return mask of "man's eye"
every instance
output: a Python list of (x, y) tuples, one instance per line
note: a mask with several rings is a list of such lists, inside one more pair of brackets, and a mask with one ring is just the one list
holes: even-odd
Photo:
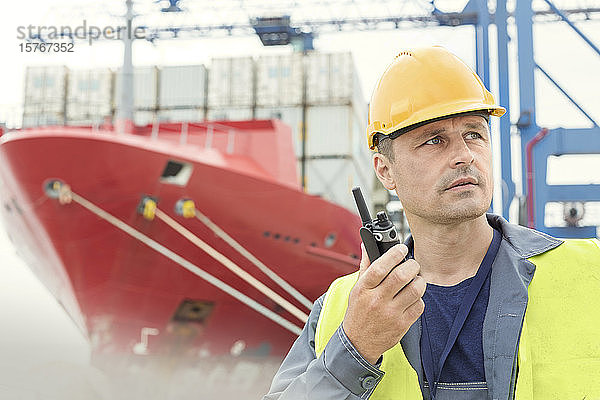
[(468, 138), (473, 139), (477, 139), (482, 137), (481, 134), (480, 134), (476, 132), (469, 132), (467, 135)]
[(429, 144), (434, 145), (441, 144), (441, 138), (439, 137), (435, 137), (431, 139), (430, 139), (423, 144)]

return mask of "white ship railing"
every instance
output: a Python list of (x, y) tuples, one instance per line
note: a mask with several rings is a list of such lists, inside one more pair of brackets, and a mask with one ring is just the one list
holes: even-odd
[[(213, 138), (216, 133), (227, 134), (227, 142), (225, 151), (228, 155), (234, 153), (236, 137), (238, 130), (230, 126), (213, 122), (188, 122), (186, 121), (181, 123), (181, 128), (179, 132), (179, 143), (182, 145), (186, 145), (188, 141), (189, 129), (190, 125), (194, 127), (206, 127), (206, 133), (204, 145), (205, 148), (213, 148)], [(152, 124), (151, 136), (152, 140), (157, 140), (159, 136), (161, 122), (156, 120), (155, 118)]]

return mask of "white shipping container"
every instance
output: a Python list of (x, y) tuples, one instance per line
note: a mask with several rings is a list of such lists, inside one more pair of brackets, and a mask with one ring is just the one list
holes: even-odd
[(70, 122), (78, 121), (87, 119), (89, 117), (87, 109), (82, 105), (78, 103), (68, 103), (67, 106), (67, 121)]
[(302, 107), (298, 106), (294, 107), (256, 107), (256, 119), (278, 119), (290, 126), (292, 133), (292, 140), (294, 147), (295, 154), (297, 158), (301, 157), (302, 149), (301, 134), (302, 136)]
[(92, 69), (88, 70), (73, 70), (69, 72), (68, 85), (68, 94), (67, 99), (68, 103), (73, 103), (88, 104), (91, 106), (102, 107), (110, 109), (113, 79), (113, 74), (111, 70), (107, 69)]
[(356, 75), (356, 72), (351, 53), (334, 53), (330, 55), (330, 98), (332, 102), (340, 102), (351, 101), (354, 93), (357, 89), (354, 85), (354, 79)]
[(209, 108), (222, 107), (228, 107), (251, 106), (254, 104), (254, 60), (250, 57), (243, 58), (227, 58), (213, 59), (210, 67), (208, 71), (208, 93), (207, 100)]
[(352, 91), (351, 95), (352, 99), (352, 104), (358, 112), (361, 119), (364, 119), (366, 125), (368, 118), (368, 104), (363, 94), (362, 89), (360, 82), (358, 73), (354, 69)]
[[(307, 107), (306, 156), (339, 155), (350, 155), (361, 162), (370, 163), (371, 153), (367, 147), (366, 134), (366, 108), (361, 112), (355, 108), (347, 106), (321, 106), (321, 107)], [(279, 119), (291, 127), (293, 143), (296, 157), (300, 158), (302, 154), (302, 107), (256, 107), (256, 119)]]
[(311, 53), (306, 56), (307, 80), (307, 104), (351, 104), (354, 99), (354, 93), (361, 90), (355, 77), (356, 74), (352, 58), (351, 53)]
[(207, 111), (206, 120), (224, 120), (222, 121), (229, 120), (235, 121), (238, 120), (248, 120), (252, 119), (252, 107), (224, 107), (222, 108), (209, 108)]
[(38, 103), (30, 103), (24, 103), (23, 113), (22, 126), (27, 127), (38, 126), (38, 121), (41, 117), (43, 113), (42, 110), (42, 105)]
[(179, 106), (184, 107), (203, 107), (205, 103), (206, 89), (206, 70), (204, 66), (200, 65), (191, 65), (187, 66), (175, 66), (163, 67), (160, 71), (159, 107), (175, 107)]
[(108, 117), (112, 118), (111, 112), (109, 105), (105, 104), (97, 106), (95, 104), (83, 103), (75, 103), (67, 103), (67, 122), (74, 124), (96, 124), (101, 123)]
[(60, 110), (64, 109), (65, 97), (55, 97), (49, 96), (49, 97), (34, 99), (36, 98), (24, 98), (24, 105), (29, 106), (27, 105), (40, 106), (44, 108), (56, 110), (58, 107)]
[(64, 125), (64, 119), (62, 114), (52, 113), (40, 113), (36, 114), (23, 114), (23, 128), (30, 127), (41, 126), (60, 125)]
[(25, 83), (25, 103), (30, 102), (34, 102), (38, 100), (45, 101), (60, 102), (65, 100), (66, 90), (67, 68), (63, 66), (44, 66), (42, 67), (27, 67)]
[(303, 58), (302, 54), (291, 54), (293, 55), (271, 56), (263, 56), (257, 59), (256, 68), (256, 102), (257, 106), (280, 106), (299, 105), (302, 103), (303, 91)]
[(40, 114), (43, 112), (43, 104), (45, 104), (41, 101), (33, 101), (29, 100), (31, 101), (26, 101), (24, 104), (23, 110), (23, 114), (31, 115), (35, 115)]
[(39, 122), (40, 116), (39, 114), (34, 115), (30, 115), (24, 114), (22, 120), (22, 127), (25, 128), (33, 127), (41, 125), (37, 122)]
[(199, 122), (204, 120), (204, 109), (177, 109), (175, 110), (159, 110), (158, 117), (159, 121), (170, 122)]
[[(370, 165), (362, 165), (352, 158), (347, 159), (311, 159), (306, 161), (306, 189), (308, 193), (319, 196), (344, 207), (356, 213), (356, 206), (351, 191), (354, 186), (360, 186), (362, 193), (369, 205), (371, 204), (371, 188), (374, 177), (374, 171)], [(298, 175), (301, 175), (301, 166), (298, 162)]]
[(106, 116), (112, 114), (111, 104), (106, 102), (77, 102), (75, 101), (67, 103), (66, 107), (67, 119), (80, 118), (80, 116)]
[[(134, 67), (133, 98), (134, 108), (139, 109), (153, 109), (157, 107), (157, 68), (153, 66), (148, 67)], [(122, 90), (121, 83), (122, 79), (121, 70), (116, 73), (114, 97), (116, 106), (120, 108)]]
[(356, 155), (368, 153), (366, 141), (366, 120), (364, 119), (363, 111), (357, 110), (351, 106), (312, 106), (307, 108), (307, 154), (312, 155), (341, 155), (339, 154), (358, 156)]
[(61, 100), (54, 100), (56, 101), (49, 100), (44, 103), (42, 107), (43, 113), (60, 114), (64, 114), (65, 104), (63, 99), (59, 99)]
[(25, 99), (24, 106), (24, 114), (33, 115), (38, 115), (53, 114), (64, 115), (64, 99), (43, 100), (37, 100)]

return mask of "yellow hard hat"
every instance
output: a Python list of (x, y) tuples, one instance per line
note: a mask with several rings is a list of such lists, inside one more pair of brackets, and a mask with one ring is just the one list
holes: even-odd
[(377, 145), (375, 137), (378, 134), (389, 135), (393, 138), (407, 131), (430, 122), (458, 114), (477, 111), (496, 116), (502, 116), (506, 110), (495, 103), (494, 97), (486, 88), (478, 76), (456, 56), (442, 47), (435, 46), (401, 52), (388, 67), (380, 79), (373, 93), (369, 108), (369, 122), (367, 133), (369, 148), (374, 149)]

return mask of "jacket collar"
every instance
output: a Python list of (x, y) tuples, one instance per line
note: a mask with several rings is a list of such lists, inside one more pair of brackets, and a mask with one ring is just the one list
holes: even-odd
[(498, 215), (490, 213), (486, 214), (488, 222), (491, 226), (501, 232), (504, 240), (511, 246), (520, 257), (525, 259), (545, 252), (560, 245), (563, 241), (538, 231), (518, 225), (509, 223), (506, 219)]

